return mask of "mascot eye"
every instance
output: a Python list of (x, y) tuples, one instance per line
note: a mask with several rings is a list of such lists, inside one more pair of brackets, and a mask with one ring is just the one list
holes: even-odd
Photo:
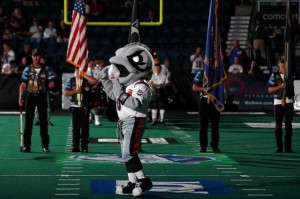
[(139, 56), (135, 56), (137, 57), (133, 57), (133, 61), (137, 63), (139, 62)]
[(149, 70), (148, 65), (149, 58), (147, 53), (146, 52), (142, 50), (138, 50), (132, 54), (127, 56), (127, 58), (130, 63), (133, 67), (139, 71), (143, 72)]

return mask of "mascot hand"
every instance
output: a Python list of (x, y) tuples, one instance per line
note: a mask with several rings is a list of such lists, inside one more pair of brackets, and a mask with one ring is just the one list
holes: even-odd
[(102, 69), (99, 74), (101, 80), (105, 80), (108, 79), (108, 69), (109, 71), (108, 67), (106, 67)]
[(109, 67), (108, 74), (110, 80), (118, 78), (120, 76), (120, 72), (117, 67), (113, 64), (112, 63)]
[(113, 78), (115, 79), (112, 79), (113, 87), (113, 94), (118, 98), (123, 92), (124, 94), (124, 90), (122, 86), (117, 78)]

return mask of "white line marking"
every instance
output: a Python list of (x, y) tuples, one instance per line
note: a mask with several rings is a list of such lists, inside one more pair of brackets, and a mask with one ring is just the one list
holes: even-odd
[(248, 194), (248, 196), (257, 197), (271, 197), (274, 195), (272, 194)]
[(70, 183), (66, 184), (60, 183), (56, 185), (63, 186), (78, 186), (81, 184), (79, 183), (72, 183), (74, 184)]
[(229, 181), (254, 181), (251, 179), (232, 179)]
[(244, 173), (240, 171), (233, 172), (229, 171), (222, 171), (222, 173), (233, 174)]
[(258, 184), (235, 184), (238, 186), (258, 186)]
[(82, 166), (82, 164), (77, 164), (76, 164), (67, 163), (62, 165), (66, 166)]
[[(221, 112), (222, 115), (266, 115), (266, 113), (264, 112)], [(187, 112), (187, 114), (192, 115), (197, 115), (200, 113), (196, 112)]]
[(248, 175), (240, 175), (241, 177), (245, 177), (246, 178), (251, 176)]
[(70, 173), (75, 172), (79, 172), (79, 173), (83, 171), (61, 171), (64, 172)]
[(80, 188), (56, 188), (56, 190), (80, 190)]
[(84, 167), (80, 166), (78, 167), (64, 167), (61, 169), (82, 169)]
[[(20, 113), (21, 112), (10, 111), (12, 112), (6, 111), (3, 112), (2, 110), (0, 113), (0, 115), (19, 115)], [(23, 114), (26, 114), (24, 110)]]

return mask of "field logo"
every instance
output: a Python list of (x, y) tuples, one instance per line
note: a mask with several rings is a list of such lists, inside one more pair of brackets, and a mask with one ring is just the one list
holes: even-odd
[[(211, 161), (217, 159), (213, 157), (188, 156), (169, 154), (140, 154), (139, 156), (141, 160), (142, 163), (168, 163), (189, 164), (196, 164), (200, 163), (204, 161)], [(123, 163), (124, 161), (121, 156), (122, 155), (116, 154), (96, 154), (94, 155), (75, 155), (69, 156), (69, 160), (74, 161), (83, 161), (102, 162), (108, 162)]]
[[(222, 195), (228, 195), (233, 194), (232, 190), (227, 187), (223, 181), (211, 180), (196, 180), (192, 181), (153, 181), (153, 187), (150, 191), (145, 194), (148, 195), (162, 195), (181, 194), (185, 194), (183, 195), (189, 194)], [(120, 186), (128, 183), (127, 181), (121, 180), (91, 180), (91, 194), (115, 194), (115, 190), (116, 186)]]

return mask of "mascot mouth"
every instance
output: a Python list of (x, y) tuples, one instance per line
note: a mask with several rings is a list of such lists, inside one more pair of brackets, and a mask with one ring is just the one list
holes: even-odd
[(116, 67), (120, 72), (120, 76), (118, 77), (127, 77), (130, 73), (126, 68), (125, 66), (118, 64), (114, 64)]

